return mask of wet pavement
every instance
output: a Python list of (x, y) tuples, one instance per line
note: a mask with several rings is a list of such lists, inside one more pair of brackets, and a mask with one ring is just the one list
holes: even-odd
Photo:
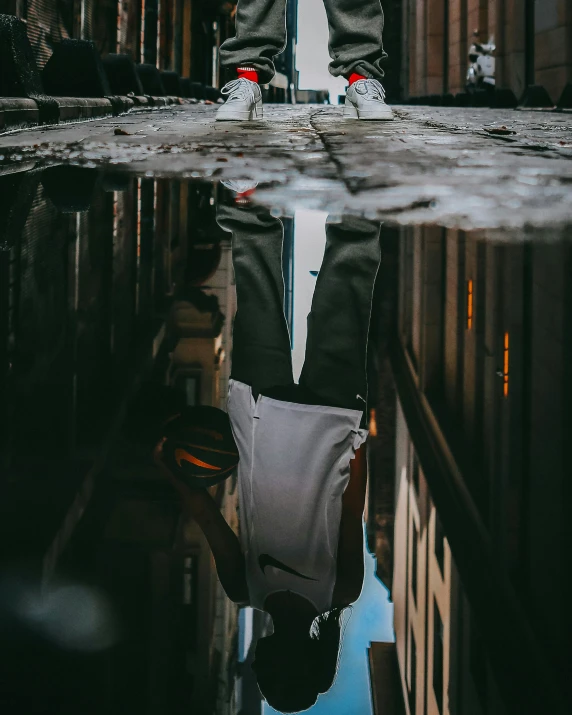
[(572, 114), (566, 112), (521, 111), (462, 108), (395, 107), (396, 122), (382, 123), (342, 120), (341, 107), (302, 105), (267, 105), (264, 122), (215, 123), (215, 106), (187, 105), (70, 125), (39, 128), (0, 136), (0, 164), (31, 163), (40, 167), (59, 160), (90, 166), (114, 164), (133, 172), (164, 176), (234, 179), (277, 183), (279, 191), (259, 192), (259, 201), (289, 212), (303, 205), (316, 210), (362, 212), (403, 224), (435, 223), (461, 229), (522, 227), (529, 223), (556, 228), (572, 220)]
[[(1, 137), (0, 212), (0, 513), (2, 553), (0, 600), (1, 712), (250, 715), (307, 710), (314, 715), (566, 713), (572, 704), (566, 683), (572, 626), (565, 583), (572, 537), (569, 514), (572, 503), (566, 447), (572, 421), (572, 341), (567, 318), (572, 303), (568, 139), (569, 115), (513, 112), (494, 116), (517, 134), (488, 135), (482, 110), (398, 108), (399, 120), (390, 126), (339, 124), (335, 108), (271, 108), (269, 129), (214, 126), (210, 107), (169, 108), (141, 144), (145, 115)], [(494, 171), (496, 183), (474, 189)], [(113, 134), (119, 124), (131, 135)]]

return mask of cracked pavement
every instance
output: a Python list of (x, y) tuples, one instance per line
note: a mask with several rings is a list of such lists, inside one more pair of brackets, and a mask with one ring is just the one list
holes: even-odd
[(0, 135), (0, 173), (59, 163), (71, 163), (94, 167), (107, 166), (146, 176), (246, 180), (262, 184), (256, 194), (257, 200), (287, 214), (295, 208), (314, 208), (334, 213), (353, 212), (403, 224), (435, 224), (467, 230), (534, 227), (563, 228), (572, 221), (572, 113), (554, 112), (398, 106), (394, 122), (367, 122), (342, 119), (342, 107), (323, 105), (266, 105), (264, 122), (214, 122), (216, 106), (182, 105), (79, 123), (22, 130)]

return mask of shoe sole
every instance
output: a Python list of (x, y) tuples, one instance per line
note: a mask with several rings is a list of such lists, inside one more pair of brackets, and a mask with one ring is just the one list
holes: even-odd
[(353, 104), (348, 102), (347, 97), (346, 99), (343, 115), (343, 119), (356, 119), (372, 121), (390, 121), (394, 119), (394, 115), (390, 110), (382, 114), (375, 112), (359, 112), (357, 108)]
[(224, 104), (217, 112), (216, 121), (249, 121), (258, 120), (263, 118), (263, 108), (262, 101), (258, 101), (252, 110), (242, 112), (234, 110), (221, 114), (221, 110), (226, 106)]

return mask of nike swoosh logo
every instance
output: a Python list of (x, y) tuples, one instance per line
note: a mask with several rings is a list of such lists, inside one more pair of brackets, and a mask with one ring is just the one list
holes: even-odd
[(302, 574), (284, 564), (268, 554), (260, 554), (258, 561), (259, 561), (259, 566), (264, 574), (266, 567), (271, 566), (306, 580), (316, 581), (318, 580)]
[(215, 471), (220, 471), (220, 467), (214, 466), (200, 460), (196, 458), (183, 449), (179, 448), (175, 450), (174, 458), (180, 468), (181, 466), (181, 462), (186, 461), (191, 463), (197, 466)]

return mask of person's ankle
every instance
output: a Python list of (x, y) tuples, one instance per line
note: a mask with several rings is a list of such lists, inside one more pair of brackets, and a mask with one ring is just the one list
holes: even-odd
[(256, 83), (259, 83), (258, 77), (258, 73), (255, 68), (247, 66), (242, 67), (237, 67), (237, 74), (239, 79), (244, 78)]
[(367, 79), (366, 77), (357, 73), (352, 73), (348, 78), (349, 86), (360, 80), (364, 80)]

